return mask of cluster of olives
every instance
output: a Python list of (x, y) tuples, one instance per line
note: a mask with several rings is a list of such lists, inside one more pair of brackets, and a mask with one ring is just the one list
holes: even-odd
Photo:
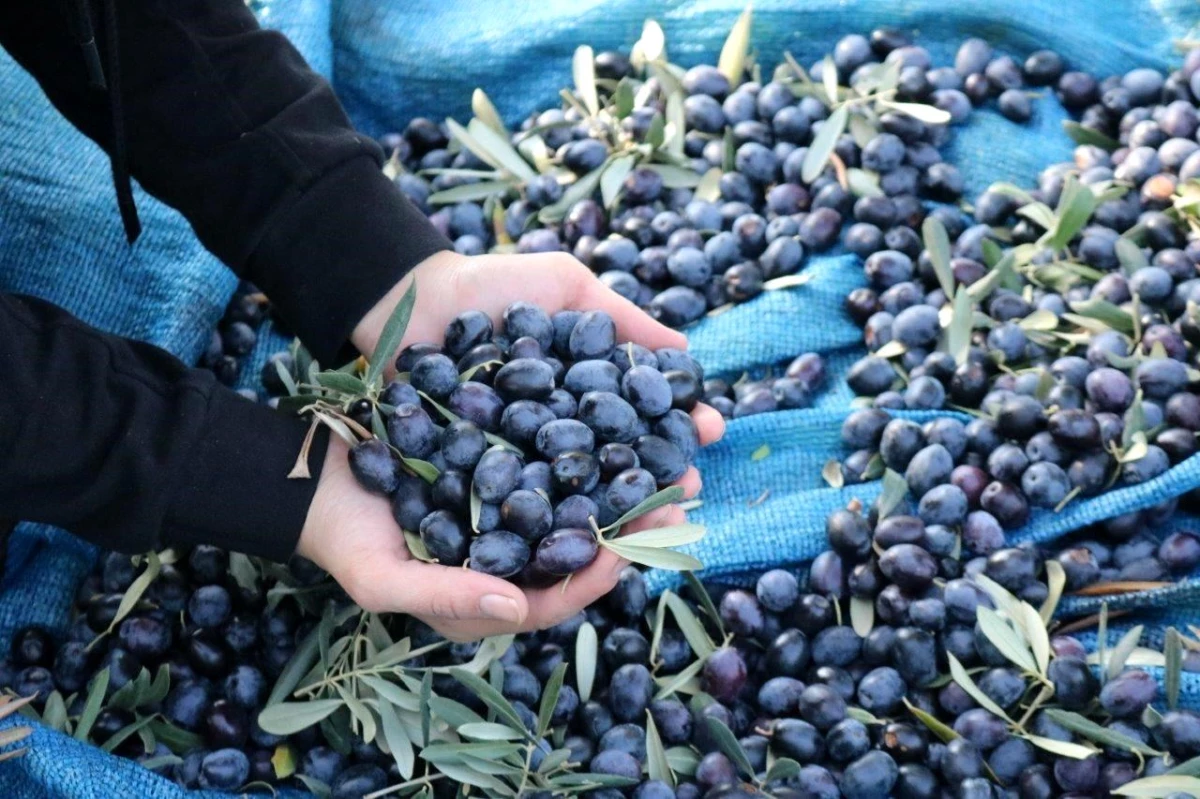
[(791, 410), (810, 407), (816, 394), (822, 387), (825, 381), (825, 364), (821, 356), (815, 353), (805, 353), (796, 358), (786, 366), (782, 376), (738, 381), (732, 384), (721, 378), (706, 379), (703, 384), (704, 402), (717, 410), (726, 418), (738, 418), (778, 410)]
[[(212, 332), (208, 345), (200, 358), (199, 365), (212, 371), (223, 385), (232, 386), (237, 384), (241, 376), (243, 359), (252, 352), (258, 342), (258, 333), (263, 321), (271, 316), (271, 306), (264, 294), (254, 285), (246, 281), (241, 281), (229, 302), (216, 330)], [(243, 390), (248, 399), (257, 399), (256, 391)]]
[[(123, 598), (139, 572), (128, 555), (107, 552), (75, 593), (76, 619), (64, 632), (29, 626), (14, 633), (8, 657), (0, 659), (0, 685), (22, 696), (35, 696), (38, 710), (54, 690), (63, 698), (67, 717), (76, 723), (83, 714), (93, 676), (105, 669), (109, 675), (103, 703), (87, 739), (100, 746), (139, 719), (158, 714), (168, 724), (196, 739), (196, 746), (180, 753), (182, 762), (164, 762), (154, 770), (186, 787), (233, 791), (249, 782), (280, 784), (272, 758), (282, 746), (294, 754), (296, 772), (331, 786), (336, 799), (359, 799), (364, 793), (385, 787), (390, 758), (373, 746), (358, 745), (346, 756), (329, 747), (315, 727), (286, 738), (264, 732), (255, 720), (266, 703), (269, 688), (295, 653), (297, 644), (320, 619), (308, 617), (293, 600), (268, 601), (267, 592), (275, 582), (248, 588), (231, 577), (230, 554), (213, 547), (199, 546), (162, 567), (134, 609), (107, 635)], [(132, 709), (126, 703), (109, 703), (144, 670), (155, 676), (163, 669), (169, 678), (165, 696), (149, 698)], [(149, 752), (138, 735), (130, 735), (117, 744), (113, 753), (146, 762), (173, 754), (160, 739)], [(295, 558), (287, 578), (293, 587), (316, 586), (326, 575), (309, 562)]]
[[(552, 316), (528, 303), (515, 303), (504, 312), (502, 329), (494, 332), (491, 318), (480, 312), (463, 312), (448, 325), (443, 345), (415, 344), (403, 349), (395, 363), (400, 376), (381, 391), (380, 404), (391, 409), (386, 415), (386, 441), (373, 438), (353, 446), (348, 457), (352, 471), (364, 489), (391, 497), (396, 520), (403, 529), (418, 534), (430, 557), (445, 565), (467, 565), (474, 570), (536, 586), (551, 584), (590, 564), (598, 551), (598, 533), (683, 476), (700, 443), (690, 412), (703, 397), (703, 368), (683, 350), (664, 349), (654, 352), (633, 343), (617, 344), (614, 320), (604, 311), (559, 311)], [(404, 458), (432, 463), (438, 475), (431, 482), (405, 469)], [(362, 422), (369, 427), (372, 406), (364, 401)], [(503, 443), (491, 443), (487, 435), (500, 436)]]
[[(947, 124), (926, 123), (899, 111), (883, 109), (868, 142), (844, 132), (832, 150), (843, 168), (863, 169), (878, 188), (855, 187), (830, 164), (810, 181), (801, 176), (809, 149), (831, 111), (820, 97), (797, 90), (782, 77), (762, 84), (747, 80), (735, 85), (712, 65), (690, 67), (682, 77), (684, 122), (683, 167), (701, 175), (723, 167), (715, 197), (684, 187), (670, 187), (651, 166), (637, 167), (626, 176), (616, 205), (601, 204), (598, 195), (581, 197), (556, 220), (541, 213), (560, 202), (572, 182), (603, 166), (613, 147), (573, 105), (528, 116), (513, 138), (515, 143), (536, 130), (553, 155), (553, 168), (528, 181), (503, 209), (503, 237), (499, 240), (484, 200), (434, 206), (429, 197), (481, 180), (452, 170), (488, 168), (469, 148), (452, 149), (447, 128), (426, 118), (413, 119), (403, 132), (381, 139), (404, 168), (396, 179), (400, 188), (464, 254), (479, 254), (500, 246), (522, 252), (567, 251), (592, 268), (606, 284), (672, 327), (690, 324), (715, 307), (749, 300), (762, 293), (766, 281), (798, 272), (808, 253), (825, 251), (837, 245), (846, 222), (845, 248), (863, 255), (885, 249), (918, 254), (924, 199), (956, 201), (964, 184), (957, 167), (943, 161), (938, 149), (948, 138)], [(844, 85), (860, 85), (881, 63), (898, 69), (895, 100), (933, 105), (947, 112), (952, 125), (965, 121), (972, 105), (997, 96), (1000, 108), (1012, 119), (1029, 119), (1031, 102), (1021, 83), (1041, 84), (1058, 77), (1063, 62), (1047, 50), (1032, 57), (1023, 69), (976, 38), (965, 43), (954, 66), (933, 67), (930, 54), (902, 32), (882, 28), (869, 38), (851, 34), (837, 43), (830, 61), (813, 64), (810, 75), (818, 82), (830, 62)], [(667, 101), (656, 91), (621, 120), (619, 138), (645, 143)], [(596, 76), (613, 82), (641, 76), (624, 56), (608, 51), (595, 57)], [(732, 138), (733, 164), (727, 163), (725, 134)], [(934, 215), (957, 215), (950, 209), (937, 209)]]

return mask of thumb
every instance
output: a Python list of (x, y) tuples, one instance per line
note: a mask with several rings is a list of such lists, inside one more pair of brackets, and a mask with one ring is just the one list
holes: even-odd
[(522, 625), (530, 612), (525, 596), (517, 586), (502, 579), (459, 567), (450, 567), (413, 560), (407, 560), (391, 571), (386, 587), (383, 591), (385, 603), (389, 608), (418, 616), (435, 626), (438, 620), (448, 621), (485, 620), (516, 626)]

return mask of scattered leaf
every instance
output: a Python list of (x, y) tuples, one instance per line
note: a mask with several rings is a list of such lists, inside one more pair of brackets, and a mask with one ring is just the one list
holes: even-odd
[(922, 225), (923, 241), (939, 284), (947, 298), (955, 297), (955, 283), (951, 266), (951, 252), (949, 238), (945, 227), (936, 217), (927, 216)]
[(1100, 725), (1077, 713), (1057, 708), (1049, 708), (1044, 711), (1050, 719), (1071, 731), (1087, 739), (1100, 744), (1150, 756), (1160, 754), (1157, 750), (1142, 742)]
[(970, 675), (954, 655), (947, 653), (951, 675), (954, 681), (965, 691), (983, 708), (1000, 718), (1010, 722), (1012, 721), (1001, 707), (979, 688)]
[(596, 116), (600, 112), (595, 79), (594, 56), (592, 48), (587, 45), (582, 45), (576, 49), (573, 58), (573, 75), (576, 91), (582, 100), (584, 105), (592, 116)]
[(843, 105), (838, 107), (820, 126), (809, 147), (802, 166), (802, 180), (806, 183), (812, 183), (825, 168), (840, 136), (845, 132), (849, 112), (848, 107)]
[(1166, 632), (1164, 648), (1164, 692), (1168, 709), (1173, 711), (1177, 708), (1181, 686), (1181, 676), (1183, 664), (1183, 650), (1181, 637), (1178, 631), (1173, 627), (1169, 627)]
[(1064, 120), (1062, 124), (1065, 132), (1076, 144), (1097, 146), (1109, 152), (1113, 152), (1120, 147), (1120, 143), (1104, 134), (1082, 125), (1072, 120)]
[(822, 470), (822, 477), (829, 486), (839, 489), (844, 486), (844, 477), (840, 462), (836, 459), (832, 459), (827, 461)]
[(874, 602), (870, 599), (857, 596), (853, 596), (850, 600), (849, 611), (852, 627), (859, 636), (865, 638), (873, 628), (874, 618)]
[(597, 665), (598, 649), (598, 638), (594, 626), (588, 622), (583, 622), (577, 634), (575, 649), (575, 667), (578, 692), (581, 702), (585, 702), (590, 699), (593, 688)]
[(752, 20), (752, 6), (748, 4), (732, 27), (722, 47), (719, 57), (717, 68), (728, 80), (732, 88), (740, 85), (745, 66), (745, 62), (750, 40), (750, 32)]
[(1020, 736), (1039, 748), (1054, 754), (1075, 759), (1087, 759), (1095, 754), (1100, 750), (1081, 744), (1049, 738), (1027, 733)]
[(651, 712), (646, 710), (646, 766), (650, 780), (658, 780), (674, 787), (676, 780)]
[(763, 444), (756, 449), (751, 455), (751, 461), (756, 462), (760, 461), (766, 458), (770, 455), (771, 450), (769, 445)]

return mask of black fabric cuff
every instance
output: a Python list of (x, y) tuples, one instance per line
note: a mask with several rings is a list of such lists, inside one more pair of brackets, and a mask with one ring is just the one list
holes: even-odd
[(317, 486), (328, 443), (328, 430), (322, 426), (317, 430), (309, 455), (310, 479), (288, 479), (309, 428), (309, 421), (287, 415), (248, 400), (231, 391), (220, 389), (211, 392), (206, 418), (194, 448), (183, 456), (162, 529), (162, 544), (169, 546), (210, 545), (284, 562), (293, 554)]
[(453, 246), (381, 171), (375, 160), (365, 155), (345, 163), (308, 188), (275, 219), (248, 264), (248, 277), (271, 298), (287, 323), (323, 367), (338, 368), (358, 354), (347, 346), (352, 331), (362, 318), (408, 271), (431, 255)]

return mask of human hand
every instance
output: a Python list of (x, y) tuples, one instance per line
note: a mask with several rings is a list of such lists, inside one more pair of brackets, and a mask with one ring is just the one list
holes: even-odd
[[(394, 521), (386, 499), (369, 495), (358, 487), (348, 469), (343, 444), (333, 442), (301, 540), (301, 553), (326, 568), (360, 604), (369, 609), (412, 613), (451, 639), (468, 640), (490, 635), (549, 627), (567, 618), (611, 589), (627, 562), (602, 547), (594, 563), (572, 576), (567, 585), (524, 591), (509, 582), (464, 569), (425, 563), (412, 558)], [(615, 320), (618, 340), (635, 342), (649, 348), (686, 347), (686, 337), (660, 324), (601, 283), (588, 269), (567, 254), (504, 255), (469, 257), (442, 251), (419, 265), (369, 312), (354, 331), (353, 340), (360, 351), (371, 354), (385, 323), (413, 279), (418, 283), (417, 301), (401, 347), (418, 342), (440, 342), (447, 323), (464, 310), (481, 310), (498, 320), (507, 305), (522, 299), (553, 313), (561, 309), (604, 310)], [(724, 421), (716, 411), (701, 404), (692, 413), (702, 445), (713, 442), (723, 435)], [(625, 533), (683, 522), (685, 514), (676, 506), (668, 506), (626, 525)], [(701, 486), (699, 473), (692, 467), (679, 482), (688, 498), (696, 495)]]

